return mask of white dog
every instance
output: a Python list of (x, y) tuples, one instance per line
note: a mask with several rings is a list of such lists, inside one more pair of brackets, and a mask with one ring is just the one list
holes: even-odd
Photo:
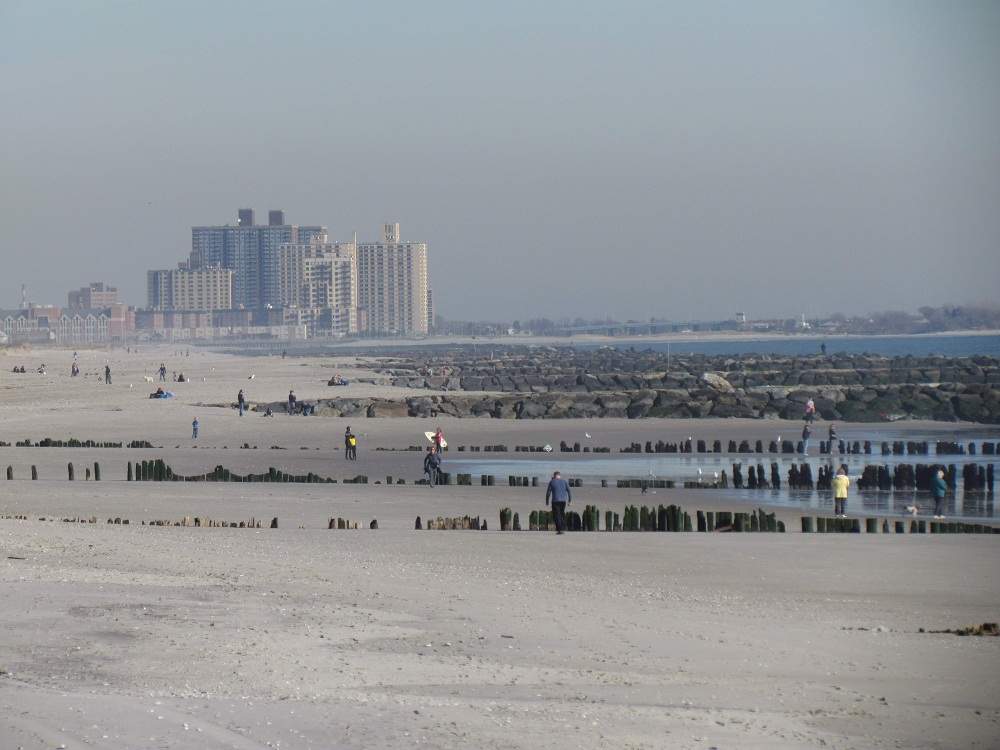
[(914, 505), (907, 505), (904, 510), (912, 516), (918, 515), (918, 508)]
[(151, 376), (144, 376), (144, 381), (148, 383), (153, 383), (155, 379)]

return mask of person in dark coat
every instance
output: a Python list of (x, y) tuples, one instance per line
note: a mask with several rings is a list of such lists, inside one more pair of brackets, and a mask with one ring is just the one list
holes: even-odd
[(563, 534), (565, 529), (565, 513), (567, 505), (571, 502), (571, 492), (568, 482), (562, 478), (560, 471), (555, 471), (546, 489), (545, 505), (549, 507), (550, 499), (557, 534)]
[(440, 474), (441, 460), (439, 452), (433, 447), (429, 447), (425, 456), (423, 468), (429, 484), (432, 488), (438, 483)]
[(934, 516), (935, 519), (944, 519), (944, 504), (947, 491), (947, 484), (945, 480), (945, 473), (943, 469), (939, 469), (931, 482), (931, 490), (935, 505)]

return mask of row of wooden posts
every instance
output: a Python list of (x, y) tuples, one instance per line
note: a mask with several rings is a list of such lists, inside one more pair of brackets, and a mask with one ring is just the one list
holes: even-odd
[[(837, 518), (801, 516), (801, 533), (862, 533), (862, 527), (867, 534), (907, 534), (907, 521), (900, 519), (891, 519), (870, 517), (864, 518)], [(953, 533), (974, 534), (1000, 534), (1000, 527), (991, 526), (987, 524), (919, 519), (910, 519), (908, 526), (910, 534), (949, 534)]]
[[(771, 453), (795, 454), (801, 452), (802, 441), (774, 440), (767, 442), (756, 440), (753, 444), (748, 440), (729, 440), (725, 452), (721, 440), (714, 440), (710, 448), (705, 440), (676, 442), (646, 441), (645, 445), (636, 442), (618, 450), (623, 453), (685, 454), (702, 453), (758, 454)], [(153, 449), (153, 445), (148, 440), (135, 440), (128, 442), (81, 440), (75, 438), (61, 439), (44, 438), (34, 442), (29, 439), (14, 442), (13, 447), (106, 448)], [(982, 441), (977, 449), (977, 442), (938, 441), (934, 444), (936, 455), (1000, 455), (1000, 443)], [(930, 441), (882, 441), (880, 451), (883, 456), (918, 455), (930, 455)], [(836, 446), (841, 454), (873, 454), (873, 447), (871, 441), (854, 441), (836, 440)], [(560, 441), (558, 453), (612, 453), (611, 448)], [(483, 452), (504, 453), (510, 451), (505, 444), (480, 446), (456, 446), (456, 452)], [(545, 446), (514, 446), (514, 452), (545, 452)], [(820, 454), (833, 453), (834, 442), (819, 440)], [(426, 446), (408, 446), (409, 451), (423, 451)], [(0, 447), (11, 447), (10, 443), (0, 441)]]
[[(601, 516), (597, 506), (587, 505), (581, 514), (574, 511), (565, 512), (567, 531), (626, 531), (699, 532), (764, 532), (785, 533), (785, 523), (762, 509), (749, 512), (709, 511), (696, 510), (695, 521), (679, 506), (626, 506), (622, 515), (605, 510), (603, 530), (600, 524)], [(862, 518), (846, 518), (801, 516), (801, 533), (851, 533), (884, 534), (1000, 534), (1000, 527), (979, 523), (918, 519), (903, 520), (872, 517)], [(265, 528), (263, 521), (253, 518), (243, 521), (230, 521), (200, 517), (186, 516), (180, 520), (141, 520), (142, 526), (212, 528)], [(487, 520), (476, 516), (442, 517), (427, 520), (425, 525), (418, 515), (413, 528), (444, 530), (488, 530)], [(533, 531), (554, 531), (555, 527), (552, 511), (547, 509), (530, 511), (528, 530)], [(522, 531), (519, 515), (508, 507), (500, 509), (500, 531)], [(360, 522), (337, 517), (329, 519), (328, 530), (354, 530), (364, 528)], [(60, 520), (65, 523), (97, 524), (97, 517), (43, 517), (37, 519), (44, 522)], [(109, 517), (106, 523), (113, 525), (130, 525), (129, 518)], [(27, 515), (18, 514), (0, 516), (4, 520), (29, 520)], [(279, 529), (278, 518), (273, 517), (266, 528)], [(372, 531), (379, 528), (377, 518), (367, 525)]]
[[(60, 439), (45, 438), (34, 442), (29, 439), (14, 442), (13, 447), (22, 448), (80, 448), (103, 449), (118, 449), (123, 448), (136, 449), (140, 448), (149, 449), (155, 448), (152, 444), (145, 440), (135, 440), (127, 443), (110, 441), (81, 440), (74, 438)], [(12, 447), (10, 443), (0, 441), (0, 447)]]
[[(161, 458), (127, 463), (126, 481), (244, 482), (303, 483), (335, 483), (339, 480), (309, 472), (303, 475), (291, 474), (271, 466), (266, 473), (240, 475), (220, 465), (211, 472), (193, 475), (177, 475)], [(939, 467), (945, 471), (947, 484), (954, 490), (958, 484), (958, 473), (955, 465), (898, 464), (891, 468), (884, 465), (866, 465), (857, 481), (860, 490), (901, 491), (928, 490), (933, 476)], [(741, 464), (732, 464), (734, 488), (765, 489), (780, 489), (781, 480), (777, 463), (771, 463), (769, 480), (762, 464), (749, 465), (745, 481)], [(789, 488), (798, 489), (830, 491), (833, 467), (820, 466), (818, 478), (814, 483), (810, 464), (790, 466), (788, 473)], [(994, 465), (965, 464), (962, 473), (962, 487), (967, 493), (982, 492), (992, 495), (994, 488)], [(616, 488), (623, 489), (674, 488), (674, 480), (656, 479), (617, 479)], [(440, 484), (472, 486), (474, 475), (440, 472)], [(684, 481), (684, 488), (724, 488), (730, 486), (724, 470), (718, 479), (712, 482)], [(539, 487), (539, 477), (508, 475), (509, 487)], [(95, 461), (92, 469), (88, 466), (84, 468), (86, 480), (101, 481), (101, 466)], [(340, 480), (344, 484), (368, 484), (369, 480), (366, 474)], [(481, 486), (496, 486), (496, 476), (483, 474), (479, 476)], [(72, 461), (67, 466), (67, 476), (70, 481), (76, 480), (76, 470)], [(385, 484), (405, 484), (405, 480), (387, 475)], [(582, 487), (582, 478), (569, 478), (570, 487)], [(13, 480), (15, 476), (13, 466), (7, 466), (5, 479)], [(39, 478), (37, 467), (32, 464), (30, 472), (32, 481)], [(601, 479), (600, 486), (607, 489), (609, 481)]]

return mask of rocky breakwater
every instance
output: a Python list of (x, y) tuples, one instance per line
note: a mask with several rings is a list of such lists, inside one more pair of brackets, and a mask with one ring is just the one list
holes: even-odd
[[(717, 373), (705, 373), (696, 386), (683, 388), (638, 388), (631, 390), (473, 394), (449, 392), (431, 396), (414, 396), (397, 399), (365, 398), (324, 398), (317, 403), (316, 415), (354, 418), (375, 417), (486, 417), (502, 419), (616, 418), (689, 418), (720, 417), (797, 419), (802, 416), (806, 400), (813, 398), (822, 419), (864, 422), (885, 422), (905, 419), (962, 420), (983, 423), (1000, 423), (1000, 388), (984, 384), (897, 385), (739, 388)], [(284, 404), (274, 403), (270, 407), (279, 412)]]
[(371, 367), (393, 386), (446, 391), (473, 391), (525, 393), (613, 391), (617, 390), (698, 388), (704, 372), (718, 373), (736, 388), (815, 386), (866, 386), (953, 383), (1000, 386), (1000, 361), (992, 357), (951, 358), (943, 357), (885, 357), (870, 355), (837, 355), (800, 357), (759, 355), (729, 356), (688, 355), (669, 358), (664, 353), (609, 350), (583, 351), (545, 347), (524, 351), (516, 346), (515, 351), (487, 356), (456, 355), (418, 356), (374, 362)]

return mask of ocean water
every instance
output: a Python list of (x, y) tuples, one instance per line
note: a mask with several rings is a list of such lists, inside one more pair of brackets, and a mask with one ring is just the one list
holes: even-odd
[[(605, 478), (614, 487), (616, 479), (669, 479), (681, 486), (685, 480), (711, 482), (724, 470), (731, 481), (733, 463), (741, 463), (745, 477), (751, 465), (763, 464), (766, 476), (770, 479), (770, 463), (777, 462), (783, 483), (792, 464), (809, 463), (815, 479), (821, 466), (846, 464), (852, 484), (848, 508), (851, 513), (862, 512), (892, 517), (904, 515), (906, 506), (915, 504), (924, 516), (932, 512), (933, 502), (928, 492), (902, 492), (858, 491), (852, 485), (866, 464), (879, 465), (931, 463), (955, 464), (959, 475), (958, 488), (954, 496), (949, 494), (947, 515), (957, 519), (995, 519), (999, 517), (993, 495), (978, 494), (966, 496), (961, 487), (961, 470), (965, 463), (985, 464), (998, 462), (996, 456), (917, 456), (845, 455), (800, 457), (783, 454), (618, 454), (585, 458), (580, 454), (533, 455), (521, 458), (446, 458), (443, 469), (451, 473), (491, 474), (505, 484), (509, 475), (537, 476), (542, 484), (557, 469), (565, 476), (582, 479), (584, 486), (596, 487)], [(738, 489), (710, 490), (713, 497), (751, 505), (763, 503), (832, 514), (833, 501), (831, 492), (791, 490), (784, 484), (781, 489)], [(673, 491), (669, 489), (651, 490), (644, 496), (637, 490), (614, 490), (607, 497), (614, 504), (670, 504)], [(540, 508), (544, 498), (544, 489), (538, 489)]]
[[(652, 350), (677, 354), (733, 355), (742, 354), (769, 354), (797, 356), (819, 354), (821, 344), (826, 343), (828, 354), (872, 354), (888, 356), (928, 356), (932, 355), (959, 356), (987, 355), (1000, 357), (1000, 335), (959, 335), (955, 336), (883, 336), (861, 337), (797, 337), (784, 339), (692, 342), (649, 342), (637, 341), (613, 345), (620, 349)], [(574, 345), (582, 349), (595, 349), (601, 345), (587, 343)]]

